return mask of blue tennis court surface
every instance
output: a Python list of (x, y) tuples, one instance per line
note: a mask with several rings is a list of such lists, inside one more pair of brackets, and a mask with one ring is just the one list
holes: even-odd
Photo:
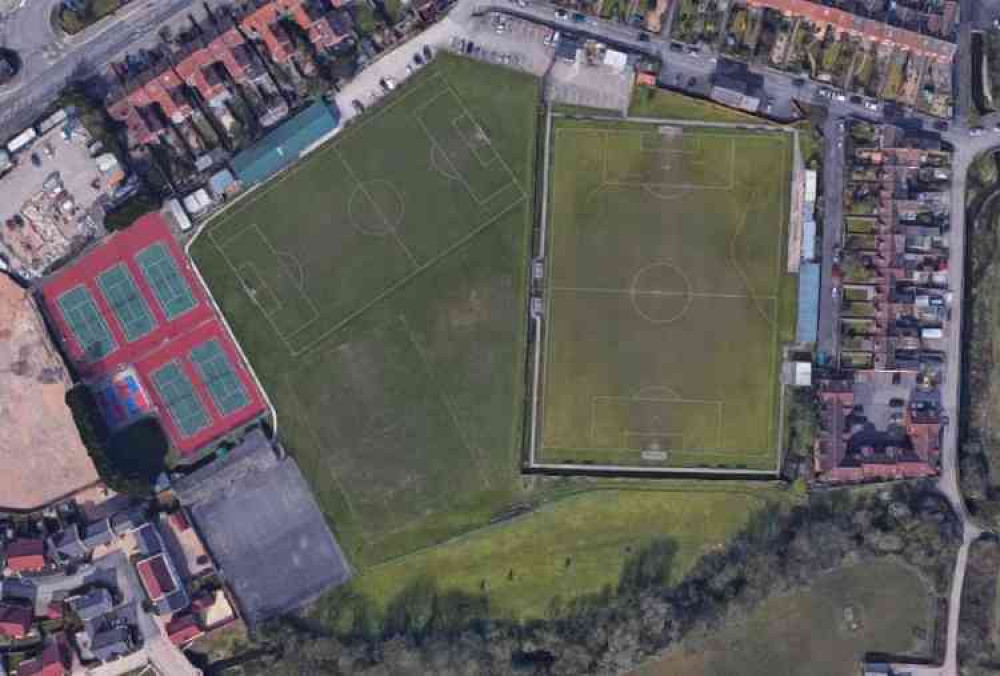
[(122, 327), (127, 341), (132, 342), (150, 333), (155, 328), (156, 323), (130, 272), (124, 263), (119, 263), (98, 275), (98, 283), (106, 301)]
[(210, 422), (207, 412), (198, 398), (193, 384), (177, 362), (169, 362), (152, 374), (152, 378), (157, 391), (175, 424), (183, 437), (189, 437), (208, 426)]
[(245, 389), (236, 374), (228, 357), (216, 340), (210, 340), (193, 349), (190, 354), (190, 359), (196, 366), (212, 397), (215, 406), (222, 415), (227, 415), (246, 406), (250, 401)]
[(178, 268), (166, 245), (161, 242), (157, 242), (136, 254), (135, 259), (139, 265), (147, 282), (152, 289), (165, 315), (171, 321), (197, 305), (192, 291)]
[(57, 301), (68, 326), (88, 360), (94, 361), (102, 359), (116, 349), (117, 345), (89, 290), (83, 286), (76, 286), (59, 296)]

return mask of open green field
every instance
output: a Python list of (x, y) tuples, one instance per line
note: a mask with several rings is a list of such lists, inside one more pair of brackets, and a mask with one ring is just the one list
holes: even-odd
[(214, 219), (192, 247), (192, 255), (276, 406), (279, 435), (298, 461), (356, 568), (410, 551), (483, 524), (519, 497), (518, 456), (522, 421), (526, 275), (539, 81), (529, 76), (443, 54), (380, 107), (292, 169)]
[(794, 278), (785, 273), (785, 249), (793, 146), (790, 133), (740, 130), (735, 128), (560, 120), (555, 122), (551, 182), (541, 434), (535, 462), (674, 467), (716, 467), (768, 470), (775, 468), (780, 386), (778, 380), (780, 344), (794, 323)]
[[(790, 496), (769, 485), (672, 481), (667, 484), (606, 482), (555, 500), (514, 521), (479, 530), (448, 543), (372, 567), (352, 583), (352, 590), (370, 600), (379, 615), (418, 584), (431, 584), (441, 597), (453, 592), (486, 597), (491, 616), (524, 619), (543, 617), (561, 605), (618, 585), (625, 562), (657, 539), (671, 541), (677, 549), (668, 563), (671, 582), (682, 578), (701, 555), (723, 544), (746, 525), (751, 515), (758, 510), (777, 510)], [(329, 601), (335, 612), (343, 602), (335, 597)], [(324, 614), (323, 602), (317, 612)]]
[(916, 572), (900, 564), (883, 561), (840, 569), (818, 578), (809, 589), (767, 600), (753, 612), (745, 622), (724, 624), (709, 635), (690, 639), (659, 661), (650, 663), (636, 672), (635, 676), (686, 676), (690, 674), (709, 676), (849, 676), (859, 673), (859, 663), (868, 652), (925, 657), (929, 651), (927, 643), (933, 632), (933, 609), (927, 587)]

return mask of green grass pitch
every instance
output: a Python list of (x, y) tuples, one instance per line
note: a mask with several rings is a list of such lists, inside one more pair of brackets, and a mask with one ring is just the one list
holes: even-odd
[(426, 545), (481, 524), (515, 498), (522, 423), (526, 313), (525, 291), (539, 82), (528, 76), (442, 54), (379, 107), (322, 148), (212, 221), (191, 248), (193, 257), (275, 404), (280, 437), (299, 462), (337, 533), (359, 568)]
[(638, 466), (775, 469), (780, 388), (778, 381), (780, 343), (796, 318), (785, 301), (795, 280), (784, 272), (793, 145), (791, 134), (718, 127), (557, 120), (553, 131), (543, 390), (540, 443), (535, 462)]

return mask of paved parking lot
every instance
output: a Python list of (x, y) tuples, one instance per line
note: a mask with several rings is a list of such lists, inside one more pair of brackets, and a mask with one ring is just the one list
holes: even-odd
[(425, 46), (435, 53), (440, 50), (446, 50), (484, 61), (528, 72), (540, 77), (546, 76), (547, 95), (556, 102), (620, 111), (627, 108), (633, 80), (630, 72), (622, 73), (605, 66), (591, 66), (584, 63), (571, 64), (555, 60), (555, 47), (546, 40), (553, 29), (529, 21), (490, 13), (475, 17), (459, 4), (448, 17), (407, 43), (380, 57), (361, 72), (335, 97), (345, 122), (360, 114), (354, 100), (367, 107), (377, 103), (387, 92), (381, 81), (391, 81), (394, 86), (404, 85), (406, 79), (422, 67), (415, 62), (414, 56), (418, 54), (423, 58)]
[(631, 69), (621, 72), (604, 65), (592, 66), (579, 63), (571, 64), (558, 60), (553, 67), (548, 84), (550, 97), (553, 101), (572, 105), (606, 109), (627, 113), (634, 79)]

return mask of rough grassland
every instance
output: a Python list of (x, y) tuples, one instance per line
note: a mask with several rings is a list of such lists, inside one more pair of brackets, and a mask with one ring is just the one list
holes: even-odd
[(689, 97), (671, 91), (647, 87), (634, 87), (629, 112), (629, 116), (699, 121), (734, 123), (774, 124), (767, 119), (738, 111), (711, 102)]
[(549, 266), (541, 461), (773, 469), (776, 461), (779, 348), (794, 320), (794, 280), (783, 272), (792, 144), (790, 134), (690, 127), (677, 134), (664, 134), (654, 125), (562, 121), (555, 131)]
[[(418, 552), (371, 568), (353, 583), (353, 591), (369, 599), (379, 614), (420, 583), (432, 584), (440, 595), (455, 592), (487, 597), (490, 615), (523, 619), (543, 617), (559, 606), (618, 585), (624, 563), (652, 541), (666, 538), (678, 546), (670, 568), (671, 580), (679, 580), (703, 553), (723, 544), (744, 526), (753, 511), (776, 508), (789, 497), (772, 487), (678, 481), (667, 486), (662, 483), (630, 484), (607, 482), (587, 492), (575, 493), (554, 501), (519, 519), (477, 531), (447, 544)], [(340, 601), (334, 597), (329, 604), (340, 607)], [(325, 610), (322, 604), (317, 612), (322, 616)]]
[[(926, 652), (926, 644), (915, 635), (930, 636), (933, 625), (927, 587), (912, 569), (890, 562), (877, 562), (838, 570), (822, 577), (808, 590), (770, 599), (752, 613), (745, 622), (727, 624), (707, 637), (691, 639), (660, 661), (649, 664), (637, 672), (635, 676), (678, 676), (692, 674), (718, 676), (838, 676), (858, 673), (859, 663), (866, 653), (910, 654)], [(852, 631), (844, 619), (847, 607), (853, 612), (857, 627)]]
[(525, 332), (524, 286), (531, 207), (538, 80), (442, 54), (385, 105), (292, 169), (210, 223), (191, 252), (276, 406), (280, 437), (300, 463), (322, 507), (358, 568), (432, 543), (480, 525), (517, 498)]

